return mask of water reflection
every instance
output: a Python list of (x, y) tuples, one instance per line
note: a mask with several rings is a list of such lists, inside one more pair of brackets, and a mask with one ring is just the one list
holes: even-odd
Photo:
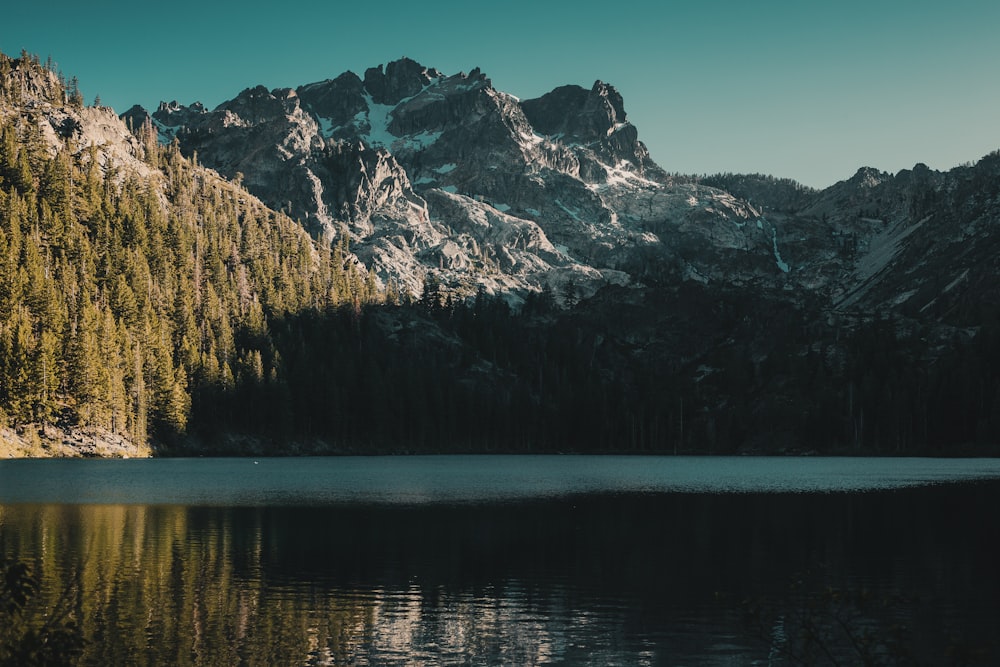
[(824, 590), (865, 591), (888, 606), (846, 607), (859, 625), (881, 631), (897, 623), (910, 629), (908, 648), (943, 659), (952, 644), (967, 648), (985, 664), (997, 656), (993, 632), (1000, 621), (1000, 549), (987, 512), (1000, 498), (996, 483), (850, 495), (589, 494), (570, 498), (506, 503), (406, 505), (362, 504), (320, 507), (203, 507), (131, 505), (0, 505), (0, 550), (27, 559), (43, 577), (49, 602), (68, 590), (88, 640), (86, 664), (302, 665), (465, 664), (765, 664), (781, 632), (793, 633), (793, 622)]

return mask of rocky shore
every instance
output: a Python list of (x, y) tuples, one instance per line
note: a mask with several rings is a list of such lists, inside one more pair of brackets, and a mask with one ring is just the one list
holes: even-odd
[(13, 429), (5, 428), (0, 430), (0, 458), (144, 458), (152, 456), (153, 451), (148, 444), (136, 444), (124, 436), (103, 429), (91, 428), (62, 428), (57, 426), (32, 424)]

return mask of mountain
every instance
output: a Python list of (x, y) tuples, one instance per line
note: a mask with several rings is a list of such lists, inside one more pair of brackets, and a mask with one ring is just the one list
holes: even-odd
[[(137, 107), (124, 115), (137, 128), (147, 121), (163, 142), (177, 141), (182, 152), (242, 183), (269, 205), (287, 211), (323, 242), (349, 236), (352, 248), (380, 279), (416, 296), (430, 284), (464, 300), (477, 291), (500, 295), (530, 314), (551, 295), (574, 310), (535, 325), (495, 323), (497, 331), (532, 329), (516, 335), (547, 339), (559, 330), (581, 345), (569, 357), (599, 373), (577, 378), (578, 394), (550, 396), (552, 423), (583, 425), (578, 438), (611, 446), (626, 423), (645, 425), (634, 441), (686, 448), (694, 432), (709, 450), (797, 448), (804, 439), (826, 447), (910, 449), (951, 439), (974, 442), (999, 423), (982, 417), (1000, 397), (995, 381), (984, 379), (975, 408), (959, 407), (976, 378), (997, 365), (985, 342), (993, 339), (996, 317), (997, 155), (943, 174), (919, 165), (894, 175), (868, 167), (823, 191), (763, 175), (671, 176), (651, 159), (613, 86), (599, 81), (589, 88), (567, 85), (528, 101), (498, 91), (480, 70), (449, 75), (404, 58), (380, 67), (290, 89), (251, 88), (213, 110), (166, 103), (150, 115)], [(528, 383), (504, 391), (538, 400), (553, 387)], [(610, 416), (602, 383), (629, 397)], [(573, 447), (568, 426), (546, 440)], [(524, 380), (532, 364), (506, 371)], [(593, 424), (579, 418), (581, 413), (604, 415)], [(468, 330), (450, 331), (467, 344)]]
[(560, 87), (532, 101), (503, 94), (478, 70), (448, 76), (408, 59), (292, 89), (251, 88), (218, 106), (163, 104), (151, 114), (135, 106), (119, 118), (108, 108), (84, 106), (74, 85), (24, 53), (19, 59), (0, 57), (0, 451), (41, 454), (374, 453), (473, 451), (963, 453), (1000, 441), (1000, 296), (997, 283), (1000, 152), (944, 173), (920, 165), (893, 175), (869, 167), (821, 192), (766, 175), (676, 176), (654, 163), (629, 122), (621, 95), (609, 83)]
[[(292, 89), (250, 88), (211, 111), (200, 104), (163, 103), (151, 114), (136, 106), (121, 116), (134, 128), (152, 125), (163, 144), (176, 140), (182, 152), (246, 187), (274, 209), (285, 211), (325, 242), (344, 238), (381, 282), (417, 297), (429, 278), (464, 299), (480, 288), (518, 301), (538, 290), (587, 297), (606, 285), (638, 287), (686, 280), (772, 291), (825, 300), (829, 310), (866, 313), (921, 310), (935, 298), (937, 311), (947, 312), (956, 286), (990, 278), (987, 266), (959, 252), (941, 247), (942, 238), (962, 239), (949, 232), (966, 203), (954, 201), (970, 178), (990, 183), (985, 164), (941, 174), (920, 165), (894, 176), (869, 168), (819, 193), (787, 179), (730, 174), (698, 179), (671, 177), (652, 160), (627, 117), (623, 98), (613, 86), (597, 80), (591, 88), (564, 85), (534, 100), (521, 100), (497, 90), (480, 70), (449, 75), (406, 59)], [(950, 276), (937, 292), (920, 275)], [(992, 238), (989, 226), (979, 222), (967, 233)]]
[(722, 190), (692, 183), (675, 183), (652, 160), (627, 117), (622, 98), (612, 85), (597, 81), (590, 89), (565, 85), (537, 99), (521, 101), (496, 89), (479, 69), (448, 76), (406, 58), (366, 71), (363, 77), (347, 72), (333, 79), (289, 89), (250, 88), (210, 111), (199, 105), (162, 104), (151, 115), (137, 106), (122, 115), (135, 129), (150, 120), (163, 142), (177, 140), (183, 153), (241, 183), (270, 205), (300, 220), (317, 238), (332, 239), (349, 234), (353, 248), (384, 284), (393, 281), (417, 296), (427, 275), (467, 297), (481, 284), (491, 293), (526, 294), (546, 287), (560, 294), (569, 283), (586, 296), (605, 284), (632, 285), (641, 283), (653, 255), (682, 275), (705, 281), (724, 278), (719, 266), (738, 254), (750, 281), (781, 282), (784, 278), (775, 252), (774, 231), (753, 207)]
[(800, 282), (819, 288), (830, 311), (863, 317), (889, 313), (917, 321), (945, 323), (958, 327), (977, 326), (981, 307), (1000, 303), (997, 280), (1000, 209), (1000, 152), (991, 153), (974, 165), (966, 165), (941, 173), (921, 164), (893, 175), (868, 167), (859, 169), (854, 176), (821, 191), (808, 190), (790, 181), (761, 176), (719, 175), (703, 181), (722, 187), (761, 207), (786, 237), (785, 252), (797, 262)]
[(283, 313), (361, 304), (380, 297), (353, 255), (340, 248), (316, 244), (296, 222), (271, 210), (244, 189), (156, 142), (154, 137), (136, 138), (110, 108), (84, 107), (75, 89), (28, 54), (14, 60), (0, 53), (0, 450), (40, 455), (146, 455), (154, 445), (180, 438), (214, 407), (212, 396), (282, 375), (283, 367), (268, 344), (276, 321)]

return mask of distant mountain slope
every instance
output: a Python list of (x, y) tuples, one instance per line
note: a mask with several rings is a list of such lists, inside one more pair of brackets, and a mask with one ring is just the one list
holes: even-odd
[(946, 172), (934, 171), (922, 164), (894, 175), (862, 167), (854, 176), (819, 192), (806, 189), (792, 182), (760, 176), (724, 175), (703, 179), (710, 184), (731, 189), (768, 212), (787, 238), (787, 254), (801, 262), (800, 277), (822, 287), (831, 309), (860, 316), (893, 313), (923, 321), (941, 321), (963, 326), (975, 323), (976, 303), (997, 303), (1000, 206), (1000, 153), (994, 151), (974, 165), (961, 166)]

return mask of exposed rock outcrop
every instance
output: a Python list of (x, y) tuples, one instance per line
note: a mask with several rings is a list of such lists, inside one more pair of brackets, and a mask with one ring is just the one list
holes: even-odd
[[(852, 307), (887, 275), (886, 271), (945, 188), (946, 177), (921, 165), (895, 176), (868, 168), (820, 193), (773, 177), (726, 175), (704, 180), (671, 178), (652, 159), (627, 116), (622, 96), (613, 86), (598, 80), (591, 88), (563, 85), (536, 99), (520, 100), (498, 90), (480, 70), (447, 75), (407, 59), (291, 89), (250, 88), (210, 112), (200, 105), (162, 104), (151, 116), (136, 107), (123, 114), (137, 128), (149, 117), (164, 141), (179, 140), (182, 150), (230, 178), (237, 178), (271, 206), (297, 217), (315, 236), (330, 241), (347, 233), (359, 257), (372, 265), (382, 283), (391, 280), (417, 295), (428, 274), (463, 295), (473, 294), (478, 286), (515, 295), (571, 282), (585, 295), (608, 283), (638, 285), (650, 280), (694, 280), (777, 290), (800, 299), (827, 299), (831, 307)], [(873, 297), (883, 308), (906, 302), (905, 291)]]
[[(200, 105), (163, 104), (150, 116), (163, 141), (180, 141), (182, 150), (229, 177), (238, 179), (270, 205), (297, 217), (315, 236), (330, 240), (348, 233), (360, 258), (371, 262), (382, 282), (392, 280), (417, 294), (429, 272), (460, 293), (472, 294), (479, 285), (516, 294), (572, 280), (586, 294), (609, 282), (635, 283), (637, 269), (654, 253), (697, 267), (688, 272), (702, 279), (717, 279), (717, 255), (683, 256), (688, 249), (710, 247), (724, 254), (734, 250), (772, 256), (772, 239), (752, 225), (744, 230), (745, 241), (725, 241), (716, 227), (731, 216), (741, 221), (754, 217), (752, 209), (730, 197), (722, 208), (718, 204), (724, 193), (705, 188), (677, 189), (653, 161), (627, 118), (621, 94), (600, 80), (589, 90), (566, 85), (536, 100), (521, 101), (496, 89), (479, 69), (448, 76), (406, 58), (366, 70), (363, 77), (350, 73), (294, 89), (251, 88), (209, 112)], [(124, 114), (136, 128), (146, 121), (145, 111), (135, 107)], [(781, 272), (766, 270), (774, 280)]]

